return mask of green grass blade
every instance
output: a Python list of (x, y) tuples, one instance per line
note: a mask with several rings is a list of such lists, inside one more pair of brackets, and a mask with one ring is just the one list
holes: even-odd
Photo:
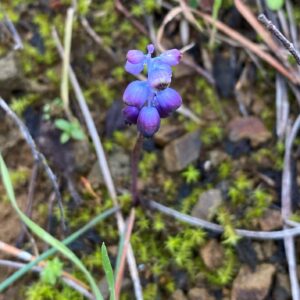
[(106, 280), (107, 280), (110, 293), (110, 300), (115, 300), (115, 287), (114, 274), (109, 258), (105, 244), (103, 242), (101, 249), (101, 254), (103, 263), (103, 267), (106, 275)]
[(119, 270), (122, 254), (125, 240), (125, 236), (126, 232), (125, 230), (120, 236), (118, 248), (118, 250), (116, 262), (114, 276), (115, 280), (116, 278)]
[[(51, 248), (43, 253), (34, 260), (30, 262), (25, 266), (17, 271), (0, 284), (0, 292), (1, 292), (5, 289), (12, 284), (22, 276), (27, 273), (29, 270), (40, 262), (46, 259), (57, 252), (57, 248)], [(118, 209), (119, 208), (111, 208), (95, 217), (95, 218), (88, 223), (77, 231), (72, 234), (64, 240), (61, 242), (65, 245), (69, 244), (75, 240), (81, 235), (101, 221), (115, 213)]]
[(16, 201), (12, 184), (10, 178), (8, 170), (4, 161), (0, 153), (0, 169), (3, 183), (10, 201), (12, 205), (24, 223), (38, 236), (43, 240), (55, 248), (74, 263), (85, 275), (97, 300), (104, 300), (97, 285), (95, 281), (92, 276), (82, 263), (78, 257), (68, 248), (58, 240), (56, 239), (25, 215), (19, 208)]

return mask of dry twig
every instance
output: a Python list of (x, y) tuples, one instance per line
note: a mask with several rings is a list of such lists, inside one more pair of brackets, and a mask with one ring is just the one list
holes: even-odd
[(47, 175), (49, 179), (52, 184), (56, 197), (60, 211), (62, 227), (64, 231), (66, 230), (63, 207), (62, 203), (62, 199), (57, 182), (56, 176), (55, 175), (49, 166), (45, 158), (42, 153), (39, 152), (35, 143), (27, 128), (24, 124), (19, 118), (10, 108), (2, 98), (0, 98), (0, 106), (14, 122), (15, 122), (31, 150), (33, 156), (36, 162), (38, 163), (40, 162), (44, 168)]
[[(157, 210), (164, 214), (168, 215), (178, 220), (194, 226), (206, 229), (218, 233), (223, 233), (224, 229), (223, 227), (217, 224), (201, 219), (197, 218), (187, 215), (154, 201), (149, 201), (149, 208)], [(255, 231), (240, 229), (235, 229), (236, 233), (242, 237), (253, 238), (251, 239), (268, 240), (279, 240), (288, 237), (296, 236), (300, 235), (300, 226), (293, 228), (285, 229), (277, 231)]]
[[(282, 193), (281, 197), (282, 209), (282, 217), (284, 220), (289, 218), (292, 211), (291, 208), (291, 187), (292, 183), (291, 172), (291, 155), (293, 143), (295, 139), (300, 128), (300, 114), (295, 122), (289, 135), (287, 135), (286, 142), (286, 146), (284, 160), (284, 166), (282, 178)], [(294, 241), (292, 236), (284, 238), (284, 242), (287, 260), (288, 262), (290, 282), (291, 286), (292, 294), (294, 300), (300, 300), (300, 294), (299, 285), (297, 277), (297, 266), (296, 261), (295, 246)]]
[(299, 65), (300, 65), (300, 53), (296, 50), (294, 46), (276, 27), (264, 14), (260, 14), (258, 18), (259, 21), (266, 26), (267, 29), (274, 34), (277, 38), (283, 45), (293, 56), (296, 60)]

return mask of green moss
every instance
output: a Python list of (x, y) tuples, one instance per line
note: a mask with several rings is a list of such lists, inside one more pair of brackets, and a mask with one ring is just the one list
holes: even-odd
[(156, 153), (152, 152), (146, 152), (148, 153), (144, 153), (144, 154), (138, 165), (139, 170), (140, 174), (140, 177), (145, 180), (151, 175), (155, 168), (157, 163), (157, 157)]
[(203, 190), (199, 188), (195, 188), (189, 196), (185, 197), (182, 201), (182, 206), (180, 210), (183, 213), (189, 213), (191, 209), (196, 203), (198, 200), (199, 196), (203, 191)]
[(219, 176), (221, 180), (227, 179), (230, 175), (232, 171), (232, 166), (230, 161), (228, 160), (224, 161), (220, 164), (220, 165), (218, 169), (218, 176)]
[(54, 289), (52, 285), (44, 283), (40, 281), (39, 281), (26, 289), (25, 294), (26, 300), (71, 300), (69, 299), (76, 300), (84, 300), (84, 297), (73, 289), (63, 284), (55, 288)]
[(166, 242), (166, 247), (169, 251), (177, 265), (182, 268), (188, 271), (192, 275), (196, 275), (199, 269), (197, 269), (200, 265), (200, 260), (195, 257), (193, 253), (198, 253), (198, 249), (204, 243), (206, 235), (204, 231), (198, 228), (194, 229), (195, 228), (187, 228), (180, 231), (177, 235), (173, 236), (169, 236)]
[(224, 230), (223, 236), (224, 240), (224, 244), (232, 245), (236, 245), (240, 238), (236, 233), (234, 229), (234, 224), (233, 222), (234, 216), (231, 216), (227, 209), (223, 207), (219, 209), (218, 215), (218, 219), (219, 223), (223, 226)]
[(233, 279), (236, 272), (237, 261), (236, 258), (233, 248), (227, 246), (224, 252), (223, 264), (221, 267), (214, 271), (205, 271), (204, 273), (209, 282), (215, 285), (222, 286), (229, 284)]
[(24, 167), (21, 167), (16, 170), (12, 170), (10, 171), (10, 175), (12, 183), (15, 188), (18, 188), (18, 186), (22, 185), (27, 182), (28, 178), (30, 174), (30, 170)]
[(181, 173), (182, 177), (184, 177), (185, 181), (189, 184), (198, 182), (201, 174), (199, 170), (194, 167), (193, 165), (189, 165), (187, 169)]

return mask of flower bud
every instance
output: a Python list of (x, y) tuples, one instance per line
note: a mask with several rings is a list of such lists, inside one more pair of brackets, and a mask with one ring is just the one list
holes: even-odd
[(146, 137), (150, 137), (154, 135), (158, 130), (160, 126), (160, 117), (158, 112), (156, 108), (152, 107), (143, 107), (140, 112), (137, 121), (137, 126), (140, 132)]
[(127, 60), (132, 64), (138, 64), (143, 62), (145, 58), (145, 56), (143, 52), (139, 50), (130, 50), (129, 52), (128, 50), (127, 56)]
[(166, 89), (157, 93), (156, 98), (156, 107), (159, 113), (160, 117), (164, 118), (168, 116), (173, 112), (180, 107), (182, 103), (182, 99), (178, 92), (175, 90), (171, 88), (166, 88)]
[(148, 54), (152, 54), (153, 53), (155, 49), (153, 44), (149, 44), (147, 47)]
[(135, 106), (139, 108), (141, 108), (145, 103), (148, 97), (150, 91), (148, 85), (146, 81), (134, 81), (128, 85), (123, 95), (123, 99), (124, 103), (130, 106)]
[(170, 49), (172, 50), (168, 50), (162, 53), (159, 57), (163, 63), (165, 63), (171, 66), (173, 66), (177, 65), (180, 61), (182, 57), (182, 53), (179, 50), (175, 49)]
[(122, 112), (126, 123), (130, 125), (132, 124), (136, 124), (139, 113), (140, 110), (137, 107), (133, 106), (125, 106), (127, 107), (123, 108)]

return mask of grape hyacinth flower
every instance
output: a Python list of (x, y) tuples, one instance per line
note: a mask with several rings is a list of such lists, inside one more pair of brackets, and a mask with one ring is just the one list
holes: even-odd
[(182, 102), (182, 98), (177, 91), (169, 87), (172, 75), (172, 66), (176, 65), (180, 62), (182, 55), (180, 51), (175, 49), (165, 51), (160, 56), (152, 58), (155, 47), (151, 44), (147, 46), (147, 55), (139, 50), (130, 50), (127, 54), (127, 61), (125, 65), (125, 70), (131, 74), (136, 75), (142, 72), (146, 65), (148, 74), (147, 80), (143, 81), (137, 80), (130, 83), (125, 90), (123, 96), (123, 100), (126, 106), (123, 110), (123, 116), (127, 124), (136, 124), (139, 131), (146, 137), (151, 137), (159, 130), (160, 124), (160, 119), (167, 117), (181, 106)]

